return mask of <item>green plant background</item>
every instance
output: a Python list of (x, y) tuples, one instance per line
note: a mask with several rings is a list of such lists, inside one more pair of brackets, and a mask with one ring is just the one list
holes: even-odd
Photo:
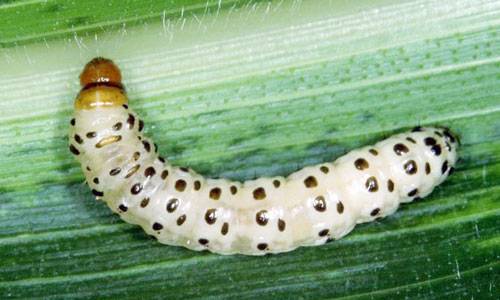
[[(479, 299), (498, 298), (500, 242), (500, 3), (496, 1), (337, 1), (333, 0), (275, 1), (173, 1), (118, 1), (0, 0), (0, 298), (122, 298), (215, 298), (219, 299), (344, 298)], [(306, 165), (331, 160), (351, 149), (417, 125), (448, 125), (462, 137), (461, 160), (455, 174), (424, 201), (403, 206), (394, 216), (359, 226), (346, 238), (318, 247), (300, 249), (290, 253), (261, 257), (223, 256), (160, 245), (136, 227), (123, 222), (91, 196), (79, 168), (67, 149), (66, 134), (78, 85), (77, 77), (84, 63), (96, 55), (111, 57), (121, 66), (133, 108), (146, 120), (146, 132), (156, 140), (162, 153), (176, 164), (187, 165), (209, 176), (224, 176), (239, 180), (288, 173)]]

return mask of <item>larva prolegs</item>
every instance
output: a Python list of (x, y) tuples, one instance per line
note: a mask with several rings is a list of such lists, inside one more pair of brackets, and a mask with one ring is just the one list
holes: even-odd
[(285, 177), (263, 178), (241, 182), (205, 178), (191, 170), (173, 166), (158, 155), (156, 144), (142, 134), (144, 124), (128, 105), (119, 70), (110, 60), (98, 58), (88, 63), (80, 77), (82, 88), (75, 102), (75, 115), (71, 122), (70, 150), (78, 159), (93, 194), (102, 199), (127, 222), (138, 224), (162, 243), (182, 246), (195, 250), (208, 250), (222, 254), (239, 253), (253, 255), (290, 251), (299, 246), (320, 245), (332, 239), (338, 239), (350, 232), (356, 224), (369, 221), (392, 214), (402, 202), (409, 202), (427, 195), (448, 176), (456, 162), (458, 143), (455, 136), (446, 128), (417, 128), (411, 132), (398, 134), (370, 146), (351, 151), (335, 161), (307, 167)]

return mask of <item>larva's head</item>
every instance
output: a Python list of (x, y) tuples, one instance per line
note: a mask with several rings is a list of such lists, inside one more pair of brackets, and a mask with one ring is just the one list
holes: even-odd
[(82, 88), (75, 101), (75, 108), (80, 109), (89, 109), (99, 107), (111, 107), (120, 106), (127, 103), (127, 99), (121, 82), (121, 74), (119, 69), (111, 60), (100, 57), (96, 57), (86, 64), (80, 76), (80, 81)]
[(121, 84), (121, 74), (119, 68), (111, 60), (104, 58), (100, 57), (96, 57), (86, 64), (80, 76), (80, 82), (82, 87), (85, 87), (86, 85), (98, 83), (108, 83)]

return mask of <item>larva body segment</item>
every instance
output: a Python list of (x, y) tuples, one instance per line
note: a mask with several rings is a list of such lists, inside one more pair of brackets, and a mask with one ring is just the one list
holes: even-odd
[(333, 162), (307, 167), (286, 177), (262, 178), (241, 183), (220, 179), (207, 179), (191, 170), (172, 166), (158, 155), (156, 145), (142, 134), (144, 124), (128, 106), (119, 71), (111, 61), (98, 58), (88, 64), (81, 75), (82, 89), (75, 103), (75, 115), (71, 122), (70, 149), (79, 161), (92, 192), (127, 222), (140, 225), (149, 234), (154, 236), (162, 243), (182, 246), (195, 250), (208, 250), (222, 254), (238, 253), (252, 255), (290, 251), (299, 246), (320, 245), (331, 239), (338, 239), (350, 232), (356, 224), (393, 214), (400, 203), (409, 202), (427, 195), (450, 174), (457, 159), (457, 141), (447, 128), (417, 128), (411, 132), (395, 135), (374, 145), (352, 151)]

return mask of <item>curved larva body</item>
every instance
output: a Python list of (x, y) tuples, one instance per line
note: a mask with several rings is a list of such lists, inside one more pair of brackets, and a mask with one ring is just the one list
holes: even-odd
[(401, 202), (410, 202), (416, 198), (426, 196), (449, 175), (457, 159), (455, 138), (446, 130), (435, 128), (420, 128), (412, 132), (396, 135), (371, 146), (352, 151), (334, 162), (307, 167), (286, 177), (262, 178), (241, 183), (220, 179), (207, 179), (191, 170), (175, 167), (159, 157), (154, 143), (141, 134), (143, 124), (127, 105), (81, 107), (77, 105), (70, 135), (71, 150), (81, 163), (88, 183), (95, 195), (101, 198), (127, 222), (140, 225), (148, 234), (153, 235), (162, 243), (183, 246), (195, 250), (208, 250), (222, 254), (239, 253), (253, 255), (290, 251), (299, 246), (320, 245), (331, 239), (338, 239), (350, 232), (356, 224), (393, 214)]

